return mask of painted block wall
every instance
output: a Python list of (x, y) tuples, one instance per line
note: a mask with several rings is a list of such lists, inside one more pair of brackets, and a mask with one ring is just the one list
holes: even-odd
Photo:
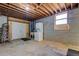
[(24, 38), (29, 38), (29, 21), (25, 21), (25, 20), (11, 17), (8, 17), (9, 23), (8, 21), (9, 25), (9, 39), (11, 40)]
[(2, 26), (2, 24), (7, 23), (7, 16), (2, 16), (1, 14), (0, 19), (0, 29)]
[(79, 8), (75, 8), (77, 9), (69, 10), (68, 13), (68, 22), (70, 29), (67, 31), (58, 31), (54, 30), (54, 23), (55, 17), (54, 19), (55, 16), (54, 15), (44, 18), (38, 20), (35, 22), (42, 22), (44, 25), (44, 39), (47, 40), (52, 40), (57, 42), (64, 43), (68, 45), (68, 44), (75, 45), (79, 45)]
[(27, 28), (29, 25), (25, 23), (13, 22), (12, 23), (12, 41), (14, 39), (27, 38), (28, 38), (28, 35), (25, 35), (28, 33), (25, 31), (29, 29)]

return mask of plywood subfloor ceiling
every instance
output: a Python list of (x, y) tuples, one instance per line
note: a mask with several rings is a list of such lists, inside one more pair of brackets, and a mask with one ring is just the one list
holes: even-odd
[(0, 3), (0, 14), (9, 16), (22, 19), (26, 19), (30, 21), (35, 20), (49, 16), (54, 15), (52, 14), (56, 14), (63, 11), (70, 10), (76, 8), (78, 8), (78, 3)]

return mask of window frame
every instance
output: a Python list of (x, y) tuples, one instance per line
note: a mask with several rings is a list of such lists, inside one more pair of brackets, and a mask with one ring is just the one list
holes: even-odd
[[(65, 12), (59, 13), (55, 15), (55, 25), (64, 25), (62, 24), (56, 24), (56, 21), (63, 20), (63, 19), (67, 19), (66, 21), (67, 21), (66, 25), (67, 23), (68, 25), (68, 13), (67, 11)], [(59, 15), (65, 14), (66, 13), (67, 14), (67, 18), (56, 19), (56, 16)]]
[[(54, 15), (54, 30), (59, 31), (69, 31), (70, 26), (69, 28), (68, 17), (68, 11), (66, 11), (64, 12), (58, 13)], [(56, 24), (56, 20), (57, 22), (56, 17), (58, 15), (65, 14), (63, 13), (67, 13), (67, 18), (63, 18), (58, 20), (67, 19), (67, 23), (65, 24)], [(62, 28), (63, 25), (64, 28)], [(67, 27), (64, 27), (65, 26)]]

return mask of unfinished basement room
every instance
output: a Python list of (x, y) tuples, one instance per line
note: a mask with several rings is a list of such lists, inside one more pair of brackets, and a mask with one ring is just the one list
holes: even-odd
[(77, 3), (0, 3), (0, 56), (79, 56), (79, 4)]

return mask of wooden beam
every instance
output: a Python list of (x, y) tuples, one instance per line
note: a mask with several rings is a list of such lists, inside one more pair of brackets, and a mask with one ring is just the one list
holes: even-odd
[(35, 3), (36, 4), (32, 4), (36, 6), (35, 10), (36, 9), (37, 11), (38, 9), (44, 13), (42, 14), (48, 15), (48, 12), (44, 9), (42, 5), (38, 5)]
[(71, 4), (71, 10), (73, 8), (73, 4), (71, 2), (70, 6)]
[(42, 12), (38, 12), (38, 9), (40, 9), (36, 6), (39, 6), (35, 3), (30, 3), (32, 4), (28, 5), (34, 9), (30, 9), (38, 13), (43, 16), (45, 16)]
[[(44, 12), (40, 11), (36, 6), (38, 4), (33, 3), (35, 4), (32, 3), (28, 5), (31, 7), (30, 11), (38, 14), (39, 15), (41, 15), (37, 17), (40, 17), (45, 16)], [(24, 5), (23, 5), (24, 7), (26, 6)], [(36, 14), (36, 16), (37, 16), (37, 15)]]
[[(7, 8), (5, 9), (9, 10), (7, 9), (12, 10), (16, 12), (18, 12), (15, 10), (10, 8), (5, 6), (5, 5), (0, 4), (0, 8)], [(23, 13), (18, 11), (19, 13), (23, 14)]]
[[(0, 5), (0, 9), (1, 13), (3, 10), (5, 14), (5, 12), (10, 13), (9, 11), (13, 11), (20, 14), (20, 15), (23, 14), (23, 13), (22, 13), (18, 11), (18, 12), (15, 10), (2, 5)], [(25, 15), (26, 14), (24, 14), (24, 15)]]
[[(38, 9), (40, 8), (36, 6), (37, 7), (33, 10), (39, 13), (40, 14), (42, 15), (40, 16), (46, 16), (45, 13)], [(32, 6), (36, 7), (34, 6), (38, 4), (32, 4)]]
[(67, 10), (66, 5), (65, 3), (59, 3), (59, 5), (62, 11), (62, 9), (63, 9)]
[[(39, 14), (39, 17), (44, 15), (39, 12), (34, 10), (35, 9), (34, 5), (33, 7), (31, 3), (29, 6), (29, 8), (32, 8), (28, 11), (30, 11), (37, 14), (38, 16)], [(24, 4), (20, 4), (25, 8), (26, 6)]]
[(28, 23), (29, 25), (30, 21), (28, 21), (21, 19), (10, 17), (8, 17), (8, 21), (11, 21), (23, 23)]
[[(1, 4), (0, 5), (0, 6), (8, 9), (11, 10), (24, 14), (26, 14), (27, 16), (27, 14), (22, 12), (19, 10), (13, 8), (7, 5)], [(28, 13), (31, 17), (36, 17), (34, 16), (33, 15)]]
[(8, 38), (10, 42), (12, 39), (12, 23), (13, 22), (9, 21), (8, 22), (9, 29), (8, 27), (9, 31), (8, 29)]
[[(23, 19), (24, 15), (25, 17), (26, 15), (21, 14), (13, 10), (10, 10), (0, 6), (0, 11), (3, 13), (1, 14), (9, 17), (13, 17)], [(25, 18), (30, 20), (35, 18), (29, 17), (28, 16)], [(7, 12), (7, 10), (8, 10), (8, 11)]]
[(57, 11), (51, 3), (47, 5), (51, 6), (49, 7), (52, 8), (53, 12), (54, 10), (56, 14), (57, 12)]
[(66, 11), (67, 9), (66, 4), (64, 2), (63, 5), (65, 9)]
[[(27, 13), (31, 15), (36, 15), (35, 13), (29, 11), (23, 10), (25, 9), (20, 9), (20, 8), (15, 6), (13, 5), (12, 8), (14, 6), (14, 7), (18, 9), (16, 10), (24, 11), (22, 12)], [(12, 4), (11, 3), (11, 5), (12, 5)], [(39, 16), (39, 15), (38, 14), (38, 16)], [(34, 17), (35, 17), (36, 16), (34, 16)]]
[(49, 5), (44, 3), (43, 5), (46, 9), (47, 7), (47, 9), (51, 14), (55, 14), (54, 13), (50, 7), (48, 6)]
[[(28, 5), (29, 9), (29, 12), (36, 14), (39, 16), (43, 15), (41, 14), (40, 13), (35, 11), (34, 9), (36, 8), (34, 7), (30, 4), (19, 3), (21, 4), (18, 5), (23, 6), (21, 8), (25, 9), (27, 6), (25, 5)], [(27, 11), (26, 9), (25, 11)]]
[[(48, 15), (39, 9), (41, 8), (35, 8), (34, 10), (39, 12), (43, 14), (45, 16), (46, 16)], [(35, 6), (36, 6), (36, 4), (32, 4)]]
[(48, 15), (50, 15), (50, 13), (41, 5), (39, 8), (45, 13)]
[(55, 9), (60, 11), (61, 13), (61, 9), (57, 3), (53, 3), (52, 6), (53, 4)]

